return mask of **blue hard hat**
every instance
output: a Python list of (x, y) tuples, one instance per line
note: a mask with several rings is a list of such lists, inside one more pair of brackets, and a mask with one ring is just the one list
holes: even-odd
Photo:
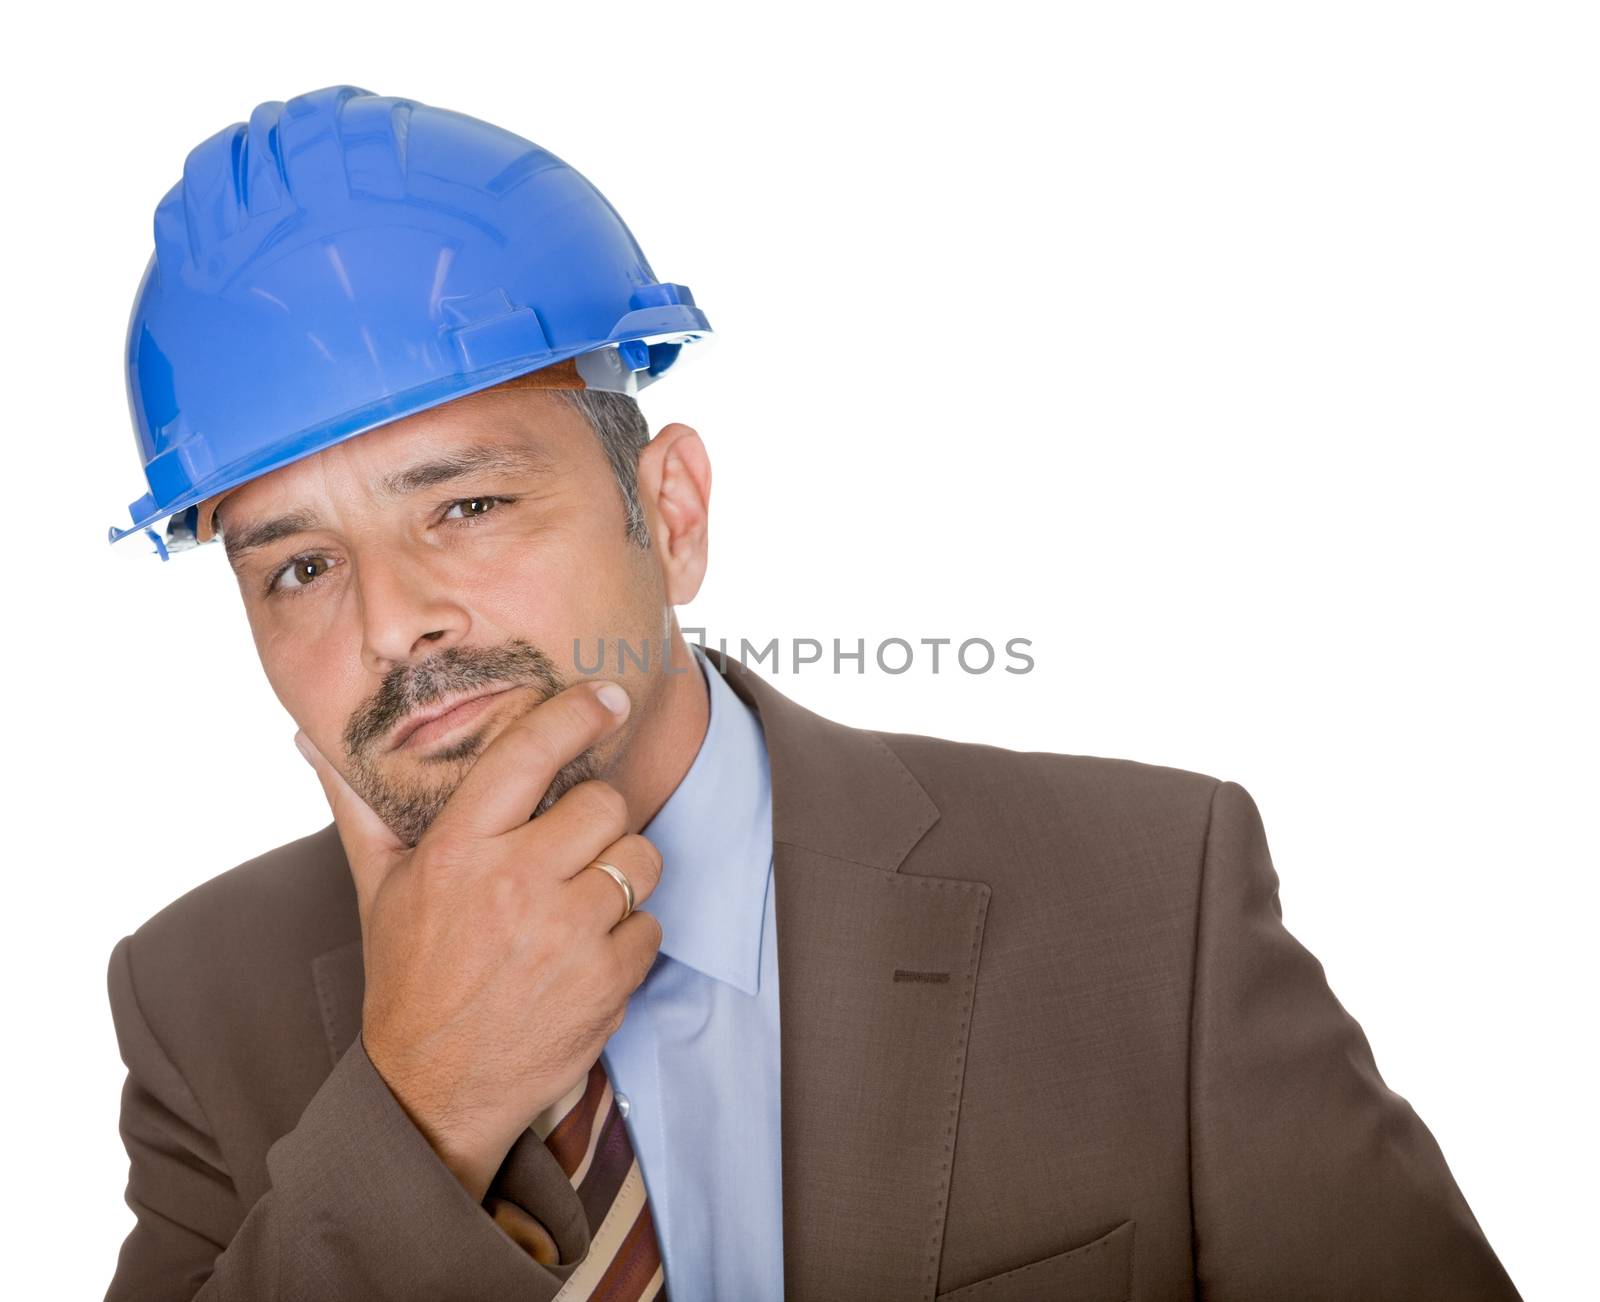
[[(572, 360), (586, 387), (633, 394), (670, 368), (683, 345), (710, 335), (710, 325), (685, 286), (658, 281), (629, 230), (600, 192), (571, 166), (517, 134), (462, 114), (345, 85), (259, 105), (249, 117), (198, 144), (154, 214), (155, 249), (137, 291), (127, 334), (126, 375), (132, 421), (149, 491), (130, 504), (131, 526), (110, 531), (111, 543), (143, 529), (161, 554), (194, 543), (197, 503), (372, 428), (531, 371)], [(148, 527), (166, 517), (165, 537)]]

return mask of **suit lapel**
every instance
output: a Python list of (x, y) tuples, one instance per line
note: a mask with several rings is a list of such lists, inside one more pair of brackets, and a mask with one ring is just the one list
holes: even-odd
[(989, 888), (980, 882), (899, 873), (903, 859), (938, 819), (937, 809), (913, 776), (880, 739), (805, 711), (738, 662), (710, 651), (729, 684), (761, 717), (771, 764), (780, 1011), (785, 1292), (788, 1299), (932, 1299), (935, 1292), (970, 1015)]
[[(872, 734), (837, 724), (800, 707), (738, 661), (710, 649), (708, 654), (733, 690), (760, 716), (771, 765), (781, 1050), (782, 1193), (786, 1297), (792, 1302), (865, 1300), (930, 1302), (935, 1292), (972, 1002), (989, 888), (980, 882), (899, 873), (902, 861), (939, 818), (935, 805), (894, 753)], [(359, 938), (326, 952), (312, 963), (330, 1061), (337, 1062), (359, 1033), (364, 976)], [(530, 1146), (518, 1143), (509, 1156), (499, 1183), (515, 1183)]]

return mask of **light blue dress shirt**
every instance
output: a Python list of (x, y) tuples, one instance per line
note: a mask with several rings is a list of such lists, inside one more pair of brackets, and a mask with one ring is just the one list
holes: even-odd
[(644, 1179), (662, 1252), (666, 1290), (675, 1302), (776, 1302), (783, 1294), (778, 970), (773, 892), (770, 771), (764, 736), (757, 716), (739, 699), (697, 647), (691, 648), (708, 684), (709, 727), (692, 767), (643, 833), (663, 853), (662, 881), (640, 908), (655, 915), (664, 933), (657, 961), (629, 1002), (624, 1021), (601, 1053)]

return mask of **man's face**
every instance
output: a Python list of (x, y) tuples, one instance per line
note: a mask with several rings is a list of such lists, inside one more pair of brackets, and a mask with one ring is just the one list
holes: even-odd
[[(539, 813), (574, 783), (606, 771), (645, 721), (662, 682), (657, 663), (672, 621), (667, 586), (654, 549), (629, 539), (622, 493), (599, 439), (582, 415), (552, 393), (490, 389), (353, 438), (233, 490), (216, 513), (263, 666), (278, 698), (313, 742), (405, 844), (414, 844), (489, 741), (514, 719), (568, 684), (590, 675), (618, 678), (634, 700), (627, 726), (601, 747), (565, 767), (540, 806)], [(616, 640), (651, 648), (650, 673), (617, 671)], [(467, 697), (468, 703), (419, 727), (419, 720)]]

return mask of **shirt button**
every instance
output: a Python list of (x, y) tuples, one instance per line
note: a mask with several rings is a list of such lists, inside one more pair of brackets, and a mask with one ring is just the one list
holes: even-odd
[(616, 1106), (621, 1116), (625, 1118), (629, 1115), (631, 1104), (627, 1096), (617, 1091), (614, 1095)]

